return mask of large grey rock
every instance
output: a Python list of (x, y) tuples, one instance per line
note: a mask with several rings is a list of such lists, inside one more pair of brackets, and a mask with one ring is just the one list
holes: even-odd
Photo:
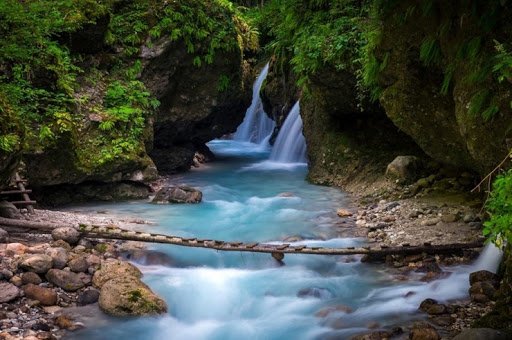
[(387, 167), (386, 172), (386, 176), (397, 179), (410, 181), (415, 180), (418, 176), (418, 171), (420, 167), (420, 160), (415, 156), (397, 156)]
[(91, 279), (89, 275), (82, 273), (75, 273), (67, 271), (56, 269), (50, 269), (46, 275), (47, 280), (53, 284), (67, 291), (75, 291), (83, 287), (87, 284), (90, 283)]
[(4, 282), (0, 282), (0, 303), (6, 303), (11, 301), (15, 299), (19, 296), (20, 290), (14, 285), (10, 283)]
[(80, 238), (80, 232), (74, 228), (70, 227), (60, 227), (62, 228), (57, 228), (52, 231), (52, 238), (57, 241), (58, 240), (62, 240), (72, 245), (77, 244)]
[(9, 239), (9, 235), (8, 232), (1, 228), (0, 229), (0, 243), (8, 243)]
[(106, 313), (115, 316), (128, 316), (155, 315), (167, 312), (167, 306), (165, 302), (151, 291), (149, 287), (142, 282), (137, 277), (131, 276), (126, 276), (112, 279), (106, 282), (101, 289), (99, 299), (99, 307)]
[(511, 338), (509, 334), (504, 333), (504, 332), (488, 328), (471, 328), (464, 330), (459, 334), (452, 339), (455, 340), (483, 340), (481, 339), (490, 340), (506, 340)]
[(202, 194), (199, 190), (186, 186), (173, 186), (169, 187), (165, 187), (159, 190), (155, 196), (152, 202), (155, 203), (197, 203), (201, 202), (202, 198)]
[(15, 219), (21, 218), (21, 215), (18, 209), (12, 203), (5, 201), (0, 201), (0, 217), (10, 218)]
[(110, 259), (102, 262), (100, 270), (96, 271), (93, 277), (93, 283), (95, 287), (100, 288), (107, 282), (115, 278), (128, 277), (134, 277), (138, 279), (142, 278), (142, 274), (138, 268), (127, 262), (116, 260)]
[(53, 248), (48, 248), (46, 251), (46, 255), (50, 256), (52, 258), (53, 268), (59, 269), (63, 269), (68, 261), (68, 251), (65, 249), (61, 247), (51, 247)]
[(33, 272), (39, 274), (45, 274), (48, 270), (52, 268), (53, 264), (53, 259), (49, 256), (45, 254), (37, 254), (25, 258), (20, 264), (20, 268), (24, 269), (24, 270)]

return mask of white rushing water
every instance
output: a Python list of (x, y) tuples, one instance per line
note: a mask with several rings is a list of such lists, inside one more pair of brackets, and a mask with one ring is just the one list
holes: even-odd
[(253, 86), (253, 95), (250, 107), (247, 109), (246, 114), (242, 123), (237, 129), (233, 137), (234, 140), (254, 143), (259, 144), (267, 143), (275, 127), (274, 121), (268, 117), (267, 113), (263, 110), (263, 104), (260, 95), (261, 86), (266, 78), (268, 72), (269, 64), (267, 63), (260, 73)]
[(290, 111), (283, 125), (280, 130), (270, 156), (270, 161), (285, 163), (307, 163), (306, 148), (306, 142), (302, 132), (303, 123), (300, 114), (300, 108), (299, 101), (297, 101)]

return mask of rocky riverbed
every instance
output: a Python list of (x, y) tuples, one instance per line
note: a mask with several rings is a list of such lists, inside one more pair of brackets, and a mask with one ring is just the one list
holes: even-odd
[[(152, 259), (140, 244), (81, 239), (71, 230), (62, 230), (51, 235), (24, 234), (11, 232), (0, 246), (1, 262), (0, 316), (1, 338), (55, 339), (63, 337), (68, 332), (83, 328), (87, 323), (83, 318), (86, 310), (98, 310), (98, 306), (109, 315), (118, 316), (154, 314), (165, 312), (167, 307), (140, 279), (142, 275), (137, 268), (122, 259)], [(460, 193), (452, 193), (447, 196), (427, 195), (423, 192), (401, 198), (388, 192), (357, 197), (354, 206), (338, 210), (340, 236), (367, 236), (369, 244), (393, 246), (421, 244), (428, 241), (433, 244), (477, 241), (481, 236), (482, 218), (473, 201), (465, 199)], [(425, 313), (425, 321), (398, 325), (393, 329), (381, 330), (376, 322), (374, 331), (354, 338), (359, 339), (404, 338), (423, 339), (450, 339), (492, 309), (499, 278), (490, 273), (482, 272), (473, 276), (470, 298), (461, 301), (437, 302), (434, 296), (424, 301), (417, 309)], [(386, 271), (390, 271), (398, 281), (418, 281), (431, 282), (451, 275), (449, 266), (468, 263), (478, 257), (478, 250), (467, 250), (448, 255), (429, 255), (389, 256), (383, 260)], [(81, 224), (115, 225), (130, 229), (136, 229), (153, 222), (134, 217), (120, 217), (103, 210), (92, 213), (37, 210), (34, 215), (22, 214), (16, 218), (39, 222), (66, 223), (77, 226)], [(388, 181), (389, 187), (396, 194), (397, 186)], [(172, 266), (172, 259), (160, 259), (156, 261), (168, 260)]]
[[(153, 293), (141, 280), (142, 274), (136, 267), (125, 261), (121, 255), (131, 251), (135, 248), (141, 249), (141, 245), (111, 241), (81, 239), (77, 230), (71, 227), (56, 229), (50, 234), (1, 232), (3, 238), (0, 247), (0, 339), (59, 339), (67, 333), (85, 327), (80, 310), (89, 306), (96, 311), (98, 307), (106, 313), (115, 316), (160, 314), (167, 310), (166, 303)], [(23, 214), (17, 217), (30, 221), (67, 223), (71, 226), (78, 226), (78, 224), (116, 225), (128, 228), (147, 222), (134, 218), (120, 219), (106, 213), (84, 214), (43, 210), (37, 210), (33, 215)]]

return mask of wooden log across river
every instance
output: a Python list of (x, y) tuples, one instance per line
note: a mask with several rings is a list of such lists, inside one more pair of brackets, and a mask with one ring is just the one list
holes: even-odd
[[(314, 247), (303, 244), (275, 243), (256, 243), (232, 242), (217, 240), (190, 238), (128, 230), (109, 225), (105, 226), (86, 225), (82, 224), (77, 228), (82, 236), (87, 238), (121, 240), (154, 243), (171, 244), (180, 246), (212, 249), (222, 251), (230, 251), (277, 254), (343, 255), (353, 255), (360, 254), (378, 258), (388, 255), (408, 255), (425, 253), (430, 254), (453, 253), (465, 249), (479, 248), (483, 246), (483, 240), (465, 243), (437, 244), (426, 243), (419, 245), (405, 245), (388, 247), (381, 245), (375, 246), (335, 248), (327, 247)], [(50, 233), (54, 229), (60, 227), (71, 227), (69, 225), (0, 218), (0, 226), (10, 228), (36, 230), (40, 233)]]

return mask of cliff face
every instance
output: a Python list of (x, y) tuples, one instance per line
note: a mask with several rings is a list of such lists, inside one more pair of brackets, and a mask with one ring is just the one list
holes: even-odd
[(398, 130), (389, 120), (379, 106), (367, 104), (361, 108), (357, 98), (355, 84), (355, 74), (347, 71), (337, 72), (331, 69), (324, 69), (311, 78), (310, 94), (301, 100), (302, 108), (301, 114), (304, 124), (304, 132), (307, 142), (310, 165), (308, 178), (315, 183), (330, 184), (347, 187), (351, 183), (369, 182), (383, 175), (387, 165), (398, 155), (421, 154), (421, 152), (409, 138)]
[[(60, 80), (51, 73), (58, 67), (52, 65), (29, 84), (37, 91), (41, 88), (57, 98), (60, 107), (39, 106), (43, 111), (36, 122), (28, 121), (22, 124), (35, 126), (23, 154), (29, 182), (35, 189), (35, 197), (54, 205), (74, 200), (143, 198), (149, 194), (148, 182), (156, 178), (157, 173), (172, 173), (189, 169), (196, 149), (204, 149), (204, 143), (228, 133), (235, 131), (250, 100), (250, 66), (242, 59), (246, 40), (251, 38), (247, 25), (229, 4), (212, 1), (188, 1), (156, 4), (145, 0), (140, 2), (101, 5), (102, 13), (91, 17), (86, 24), (65, 28), (63, 32), (47, 37), (62, 53), (67, 68), (59, 71)], [(0, 147), (0, 178), (7, 179), (20, 158), (21, 141), (17, 141), (9, 152)], [(0, 121), (0, 129), (12, 129), (8, 122)], [(29, 113), (19, 114), (26, 120), (34, 119)], [(60, 82), (68, 81), (64, 91), (59, 90)], [(13, 68), (10, 64), (0, 64), (0, 68)], [(173, 16), (181, 10), (181, 16)]]
[[(231, 52), (217, 53), (212, 64), (197, 67), (193, 63), (194, 56), (187, 52), (184, 44), (177, 44), (164, 39), (157, 43), (153, 48), (143, 50), (144, 69), (142, 73), (142, 80), (160, 102), (154, 123), (154, 148), (150, 154), (161, 172), (173, 172), (190, 168), (195, 150), (207, 142), (228, 133), (234, 132), (243, 119), (243, 113), (249, 103), (251, 81), (244, 81), (246, 75), (242, 53), (239, 49)], [(173, 163), (166, 154), (180, 155)]]
[[(378, 84), (381, 88), (380, 102), (393, 123), (412, 138), (425, 152), (436, 160), (484, 174), (492, 169), (508, 152), (511, 146), (507, 141), (511, 137), (512, 115), (510, 104), (512, 97), (512, 87), (509, 80), (497, 81), (494, 63), (497, 59), (497, 43), (511, 41), (510, 6), (502, 6), (495, 2), (475, 2), (472, 6), (463, 1), (434, 1), (429, 9), (421, 9), (421, 1), (405, 1), (385, 10), (381, 16), (379, 37), (374, 50), (376, 58), (384, 64), (378, 78)], [(409, 17), (404, 18), (400, 14), (386, 15), (390, 13), (409, 13)]]

